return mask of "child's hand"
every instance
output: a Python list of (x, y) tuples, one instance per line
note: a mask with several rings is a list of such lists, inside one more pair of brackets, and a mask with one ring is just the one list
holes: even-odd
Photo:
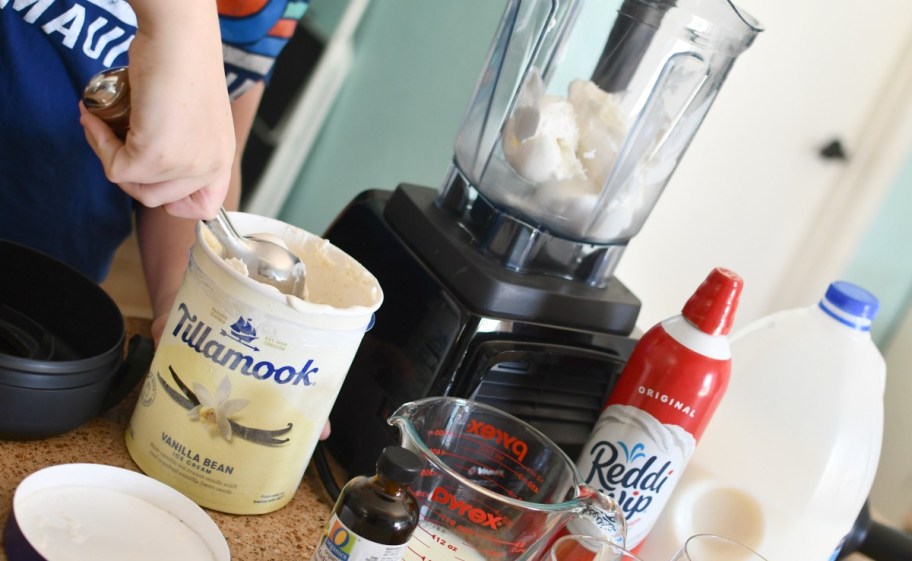
[(122, 142), (103, 122), (80, 107), (82, 123), (89, 143), (101, 161), (108, 178), (145, 206), (152, 208), (163, 206), (170, 215), (194, 219), (207, 219), (215, 216), (227, 193), (235, 149), (235, 136), (223, 65), (219, 26), (215, 3), (204, 0), (135, 0), (131, 2), (137, 15), (138, 32), (130, 48), (129, 76), (131, 91), (130, 131)]

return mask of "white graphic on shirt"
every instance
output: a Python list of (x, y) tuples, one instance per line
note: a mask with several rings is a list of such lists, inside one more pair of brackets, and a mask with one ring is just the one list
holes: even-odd
[[(70, 4), (55, 0), (12, 0), (12, 9), (20, 14), (24, 22), (38, 26), (49, 38), (74, 51), (78, 49), (92, 60), (101, 59), (104, 65), (108, 67), (112, 66), (120, 55), (127, 51), (135, 36), (135, 15), (126, 0), (84, 0)], [(117, 19), (112, 22), (102, 15), (98, 15), (98, 9), (91, 8), (91, 15), (86, 14), (89, 5), (100, 8)], [(0, 9), (8, 9), (11, 0), (0, 0)]]
[(122, 22), (133, 27), (137, 26), (136, 16), (130, 4), (125, 0), (87, 0), (88, 2), (97, 6), (109, 12), (116, 18)]

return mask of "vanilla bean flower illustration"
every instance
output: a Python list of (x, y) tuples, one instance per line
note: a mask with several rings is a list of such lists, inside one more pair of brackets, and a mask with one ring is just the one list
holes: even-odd
[(207, 425), (211, 432), (218, 431), (226, 440), (231, 441), (232, 437), (232, 427), (229, 420), (249, 404), (249, 400), (243, 399), (230, 399), (231, 385), (230, 379), (226, 375), (218, 385), (215, 396), (204, 386), (198, 382), (193, 382), (193, 390), (200, 403), (188, 411), (188, 416)]
[[(238, 437), (254, 443), (269, 446), (280, 446), (289, 442), (288, 434), (293, 430), (293, 423), (288, 423), (284, 428), (274, 429), (261, 429), (241, 425), (230, 418), (247, 404), (247, 400), (229, 400), (231, 386), (227, 378), (221, 382), (214, 399), (207, 388), (197, 383), (193, 384), (197, 392), (201, 391), (206, 394), (205, 402), (183, 382), (171, 366), (168, 366), (171, 378), (177, 386), (177, 390), (170, 386), (160, 373), (156, 373), (156, 378), (167, 395), (176, 403), (189, 412), (196, 410), (196, 413), (190, 413), (195, 419), (208, 423), (213, 430), (219, 430), (227, 440)], [(239, 401), (243, 404), (229, 405), (228, 401)], [(228, 430), (223, 429), (225, 422), (228, 426)]]

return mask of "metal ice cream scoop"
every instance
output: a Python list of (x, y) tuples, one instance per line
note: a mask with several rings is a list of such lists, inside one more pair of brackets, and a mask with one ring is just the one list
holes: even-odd
[[(277, 288), (283, 293), (300, 297), (304, 295), (306, 268), (299, 258), (278, 243), (253, 236), (241, 236), (230, 221), (222, 206), (217, 216), (204, 222), (221, 244), (228, 258), (236, 258), (246, 265), (250, 278)], [(130, 104), (130, 88), (126, 66), (104, 71), (92, 77), (83, 92), (83, 103), (88, 111), (105, 121), (120, 138), (124, 138), (129, 130)]]
[(242, 237), (235, 229), (222, 206), (214, 219), (204, 221), (208, 228), (219, 240), (228, 256), (238, 259), (246, 265), (250, 278), (276, 287), (283, 293), (303, 298), (306, 269), (303, 263), (286, 248), (279, 244), (254, 235)]

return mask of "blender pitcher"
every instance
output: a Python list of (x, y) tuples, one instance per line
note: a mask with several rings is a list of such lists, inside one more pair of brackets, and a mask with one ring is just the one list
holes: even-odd
[(609, 497), (584, 484), (573, 462), (552, 442), (532, 426), (495, 408), (474, 401), (445, 397), (433, 397), (403, 404), (388, 421), (399, 428), (402, 446), (416, 453), (422, 460), (422, 472), (411, 488), (420, 504), (420, 520), (403, 561), (450, 560), (468, 561), (535, 560), (566, 522), (577, 517), (591, 522), (608, 539), (623, 546), (627, 526), (616, 503)]
[(612, 26), (594, 27), (590, 18), (579, 18), (583, 0), (510, 0), (456, 140), (454, 161), (438, 197), (437, 206), (453, 213), (485, 254), (513, 271), (551, 275), (605, 287), (630, 239), (638, 233), (702, 121), (737, 56), (747, 48), (761, 29), (755, 20), (726, 0), (624, 0)]

